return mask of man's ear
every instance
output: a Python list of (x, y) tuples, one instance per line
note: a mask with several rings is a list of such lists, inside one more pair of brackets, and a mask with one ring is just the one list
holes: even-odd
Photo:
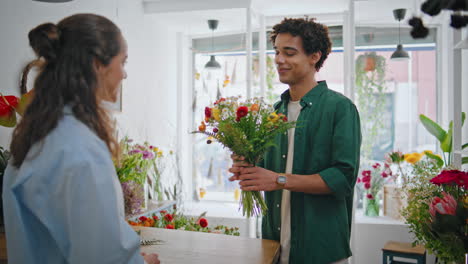
[(320, 60), (322, 55), (320, 51), (316, 51), (318, 52), (315, 52), (309, 55), (310, 61), (310, 63), (314, 65)]

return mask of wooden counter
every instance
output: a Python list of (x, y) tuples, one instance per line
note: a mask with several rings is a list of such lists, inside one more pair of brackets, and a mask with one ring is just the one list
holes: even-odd
[(147, 253), (156, 253), (158, 254), (162, 264), (171, 263), (213, 264), (226, 263), (259, 264), (267, 264), (276, 263), (279, 253), (280, 245), (277, 241), (261, 239), (257, 239), (217, 234), (176, 230), (172, 230), (156, 228), (135, 226), (134, 230), (141, 230), (141, 237), (146, 240), (157, 239), (164, 241), (161, 245), (142, 246), (141, 251)]

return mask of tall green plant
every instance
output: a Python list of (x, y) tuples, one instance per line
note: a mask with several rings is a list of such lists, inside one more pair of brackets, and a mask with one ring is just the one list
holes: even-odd
[[(425, 115), (421, 114), (419, 117), (421, 122), (426, 129), (429, 133), (436, 137), (440, 144), (440, 147), (443, 153), (443, 157), (445, 166), (448, 166), (452, 164), (453, 152), (453, 121), (450, 121), (448, 130), (447, 131), (441, 128), (441, 126), (431, 119)], [(461, 118), (462, 122), (462, 127), (466, 118), (465, 112), (461, 112), (462, 116)], [(468, 163), (468, 157), (462, 157), (462, 164)], [(468, 148), (468, 142), (462, 145), (462, 149)]]
[[(362, 125), (364, 129), (362, 130), (363, 138), (361, 148), (361, 155), (367, 159), (371, 159), (373, 146), (379, 137), (379, 133), (384, 126), (382, 116), (382, 112), (385, 107), (385, 93), (387, 89), (385, 82), (386, 61), (384, 57), (376, 54), (375, 52), (371, 52), (360, 55), (356, 60), (355, 74), (356, 78), (357, 105), (360, 113)], [(371, 67), (368, 66), (369, 62), (371, 62)]]

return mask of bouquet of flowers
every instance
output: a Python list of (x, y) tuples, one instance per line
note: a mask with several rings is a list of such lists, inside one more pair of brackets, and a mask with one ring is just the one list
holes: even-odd
[(133, 144), (133, 140), (125, 138), (120, 142), (121, 152), (120, 160), (115, 161), (115, 165), (117, 174), (121, 183), (124, 197), (125, 207), (125, 213), (128, 215), (138, 213), (143, 206), (144, 208), (145, 196), (144, 186), (147, 180), (149, 171), (155, 164), (156, 159), (162, 157), (162, 152), (157, 148), (145, 142), (144, 144)]
[(409, 225), (410, 230), (415, 234), (416, 238), (415, 243), (424, 245), (427, 249), (435, 254), (439, 260), (446, 262), (464, 263), (464, 256), (468, 249), (468, 173), (457, 170), (444, 170), (435, 177), (430, 173), (426, 173), (416, 174), (408, 183), (405, 189), (408, 197), (408, 206), (404, 209), (402, 213)]
[(367, 199), (367, 202), (365, 210), (365, 215), (370, 216), (375, 216), (379, 215), (379, 199), (378, 195), (383, 186), (388, 180), (391, 175), (392, 177), (392, 172), (390, 169), (389, 164), (384, 163), (383, 167), (380, 163), (374, 163), (371, 170), (363, 170), (361, 173), (362, 177), (358, 177), (357, 182), (358, 186), (362, 186), (365, 191), (365, 199)]
[[(268, 148), (274, 146), (274, 139), (279, 133), (283, 133), (295, 126), (295, 122), (288, 122), (287, 117), (283, 114), (277, 114), (272, 106), (265, 103), (259, 98), (250, 99), (244, 102), (240, 102), (238, 97), (231, 97), (220, 99), (205, 108), (205, 117), (201, 124), (196, 132), (205, 134), (210, 137), (207, 142), (209, 145), (214, 139), (237, 155), (244, 157), (246, 162), (253, 164), (258, 163), (263, 157)], [(243, 214), (248, 216), (266, 213), (267, 207), (260, 192), (256, 191), (242, 191), (240, 204), (243, 209)]]
[(129, 224), (133, 226), (138, 226), (153, 227), (169, 229), (176, 229), (180, 230), (202, 232), (222, 234), (229, 235), (238, 236), (240, 235), (238, 227), (228, 227), (223, 225), (219, 225), (214, 227), (208, 227), (208, 221), (205, 217), (206, 212), (202, 214), (197, 218), (189, 218), (181, 214), (175, 213), (171, 214), (164, 210), (163, 210), (158, 213), (153, 213), (150, 217), (144, 216), (140, 217), (134, 221), (128, 221)]

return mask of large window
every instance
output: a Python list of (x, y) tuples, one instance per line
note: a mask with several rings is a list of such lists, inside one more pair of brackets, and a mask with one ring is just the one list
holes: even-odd
[[(381, 37), (375, 37), (373, 42), (369, 44), (369, 37), (362, 38), (370, 28), (358, 28), (357, 33), (355, 58), (356, 64), (356, 73), (355, 102), (361, 114), (363, 132), (362, 161), (382, 161), (386, 153), (393, 150), (408, 152), (428, 150), (436, 151), (436, 141), (425, 130), (419, 122), (419, 114), (424, 114), (435, 120), (436, 116), (436, 59), (435, 42), (430, 38), (424, 42), (411, 42), (410, 38), (402, 39), (412, 44), (404, 45), (410, 56), (408, 61), (391, 61), (390, 57), (394, 50), (394, 36), (396, 29), (384, 29)], [(197, 127), (203, 119), (204, 108), (220, 97), (246, 95), (246, 61), (245, 52), (241, 50), (216, 54), (216, 60), (221, 64), (222, 69), (214, 72), (205, 70), (204, 65), (210, 58), (207, 54), (197, 53), (194, 58), (194, 77), (193, 127)], [(230, 152), (217, 143), (207, 144), (205, 136), (195, 135), (193, 145), (193, 170), (194, 188), (199, 195), (202, 189), (201, 197), (205, 200), (235, 201), (235, 193), (238, 183), (228, 181), (230, 174), (227, 170), (231, 165)], [(322, 69), (316, 75), (316, 80), (326, 80), (329, 88), (344, 94), (344, 76), (342, 38), (341, 27), (331, 27), (330, 32), (334, 46)], [(267, 55), (267, 70), (265, 98), (268, 102), (272, 103), (278, 100), (281, 93), (287, 89), (287, 85), (279, 82), (274, 63), (274, 53), (270, 46)], [(254, 52), (253, 59), (253, 81), (252, 96), (260, 96), (258, 69), (258, 56)], [(365, 68), (369, 66), (367, 57), (375, 57), (380, 59), (383, 64), (374, 64), (378, 69), (374, 71)], [(372, 88), (363, 92), (363, 78), (371, 83)], [(431, 31), (431, 36), (436, 34)]]

